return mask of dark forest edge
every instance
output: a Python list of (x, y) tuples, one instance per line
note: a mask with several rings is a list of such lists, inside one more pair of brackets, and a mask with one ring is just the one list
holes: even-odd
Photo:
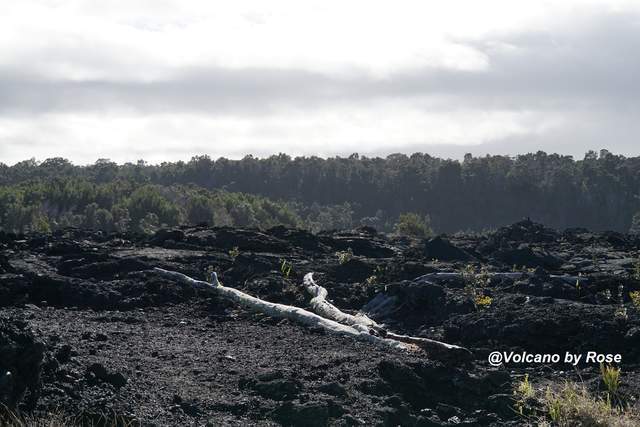
[(423, 235), (431, 232), (480, 231), (512, 223), (526, 216), (555, 228), (582, 227), (599, 230), (640, 232), (640, 157), (625, 157), (602, 150), (598, 153), (589, 151), (581, 161), (569, 156), (539, 152), (513, 157), (496, 155), (481, 157), (465, 156), (463, 161), (441, 159), (422, 153), (371, 158), (354, 154), (346, 158), (292, 157), (282, 154), (261, 159), (246, 155), (242, 160), (214, 159), (199, 155), (190, 160), (154, 165), (141, 161), (119, 165), (103, 158), (92, 165), (78, 166), (63, 158), (52, 158), (41, 162), (31, 159), (9, 166), (0, 163), (0, 229), (13, 232), (50, 231), (70, 226), (119, 231), (136, 231), (151, 233), (163, 226), (204, 223), (212, 225), (267, 228), (277, 225), (306, 228), (315, 231), (369, 225), (381, 230)]

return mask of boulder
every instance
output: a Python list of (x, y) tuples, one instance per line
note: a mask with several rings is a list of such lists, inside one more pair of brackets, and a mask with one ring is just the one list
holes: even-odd
[(329, 407), (326, 403), (314, 402), (309, 402), (302, 404), (296, 404), (291, 402), (287, 402), (275, 409), (272, 414), (273, 419), (282, 425), (287, 426), (307, 426), (312, 427), (316, 426), (321, 427), (328, 425), (330, 415)]

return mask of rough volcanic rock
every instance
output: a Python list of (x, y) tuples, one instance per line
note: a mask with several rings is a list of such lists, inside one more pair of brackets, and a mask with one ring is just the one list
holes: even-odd
[(267, 230), (267, 233), (283, 241), (287, 241), (296, 246), (308, 251), (317, 251), (323, 249), (317, 236), (305, 230), (297, 229), (290, 229), (283, 226), (277, 226)]
[(569, 351), (577, 352), (596, 351), (607, 353), (622, 352), (629, 358), (632, 354), (628, 349), (625, 337), (631, 327), (639, 322), (638, 315), (634, 313), (626, 320), (618, 320), (615, 315), (616, 307), (608, 306), (598, 306), (554, 299), (547, 297), (526, 297), (515, 295), (501, 298), (494, 307), (451, 318), (445, 322), (445, 339), (474, 346), (492, 340), (507, 348), (525, 349), (531, 352), (562, 353)]
[(24, 402), (28, 408), (33, 407), (37, 401), (40, 391), (40, 377), (44, 355), (44, 344), (34, 337), (33, 333), (28, 330), (25, 323), (0, 318), (0, 404), (14, 411), (27, 395)]
[(95, 363), (87, 368), (87, 375), (89, 376), (90, 380), (94, 378), (100, 381), (102, 381), (110, 384), (117, 388), (123, 387), (127, 383), (127, 379), (122, 373), (116, 372), (111, 372), (103, 365), (99, 363)]
[(155, 234), (150, 240), (151, 243), (156, 245), (163, 246), (165, 242), (169, 241), (173, 243), (180, 242), (184, 241), (186, 236), (183, 230), (177, 229), (159, 229)]
[(467, 252), (457, 247), (445, 238), (439, 236), (426, 241), (424, 242), (424, 256), (429, 259), (434, 259), (444, 261), (468, 261), (474, 259)]
[(539, 267), (550, 269), (557, 269), (563, 264), (562, 260), (550, 254), (539, 251), (535, 251), (526, 245), (522, 245), (515, 249), (503, 249), (493, 254), (496, 259), (510, 266), (534, 268)]
[(271, 252), (277, 253), (286, 251), (289, 248), (286, 242), (277, 238), (257, 230), (246, 229), (246, 230), (227, 227), (212, 228), (204, 228), (193, 230), (188, 230), (186, 234), (186, 241), (194, 245), (220, 248), (224, 250), (230, 250), (236, 247), (242, 251)]
[(370, 264), (360, 259), (353, 258), (342, 264), (339, 264), (334, 267), (331, 272), (331, 277), (338, 282), (345, 282), (349, 283), (354, 282), (363, 282), (372, 275), (374, 271), (374, 267)]
[(396, 253), (392, 248), (381, 239), (371, 237), (370, 235), (358, 233), (341, 233), (331, 236), (327, 236), (326, 233), (321, 236), (321, 242), (337, 251), (342, 251), (351, 249), (356, 256), (361, 256), (371, 258), (382, 258), (393, 257)]
[(558, 233), (551, 229), (545, 227), (541, 224), (533, 222), (529, 219), (526, 219), (508, 226), (499, 228), (493, 235), (492, 238), (497, 241), (509, 241), (522, 243), (523, 242), (529, 243), (552, 242), (558, 238)]
[(321, 427), (327, 425), (329, 418), (329, 408), (327, 404), (315, 402), (309, 402), (301, 404), (296, 404), (288, 402), (275, 409), (272, 414), (273, 419), (284, 426), (298, 426)]

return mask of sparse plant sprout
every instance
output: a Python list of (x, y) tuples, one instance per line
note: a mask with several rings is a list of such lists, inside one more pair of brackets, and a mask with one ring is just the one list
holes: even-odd
[(553, 423), (559, 423), (562, 415), (562, 402), (559, 397), (554, 394), (548, 386), (545, 393), (545, 400), (548, 416)]
[(374, 270), (373, 274), (366, 279), (366, 284), (370, 286), (380, 283), (381, 279), (382, 279), (386, 269), (384, 266), (378, 265), (377, 265)]
[(377, 284), (378, 279), (376, 275), (370, 275), (366, 280), (366, 284), (369, 286), (371, 286)]
[(515, 393), (519, 396), (526, 399), (535, 397), (535, 390), (529, 380), (529, 375), (525, 374), (524, 378), (516, 385)]
[(619, 388), (620, 382), (620, 376), (621, 370), (619, 367), (615, 367), (608, 365), (600, 364), (601, 376), (602, 381), (606, 388), (608, 393), (609, 398), (616, 396)]
[(472, 299), (474, 306), (478, 309), (488, 308), (492, 302), (492, 298), (485, 294), (485, 288), (490, 284), (490, 274), (487, 268), (483, 266), (478, 273), (472, 264), (465, 266), (461, 273), (465, 283), (464, 292)]
[(629, 294), (630, 299), (633, 305), (636, 309), (640, 310), (640, 291), (630, 291)]
[(480, 295), (482, 296), (477, 296), (475, 299), (475, 303), (476, 307), (481, 308), (486, 308), (490, 306), (492, 302), (492, 298), (488, 296), (484, 295)]
[(354, 256), (353, 250), (349, 247), (344, 251), (340, 251), (336, 252), (336, 255), (338, 259), (339, 264), (341, 265), (345, 264), (351, 260)]
[(233, 261), (240, 255), (240, 251), (238, 246), (234, 246), (228, 253), (230, 257), (231, 257)]
[(625, 321), (628, 320), (628, 315), (626, 307), (624, 305), (624, 287), (621, 283), (618, 287), (618, 300), (619, 304), (614, 314), (614, 316), (617, 320), (621, 320)]
[(280, 268), (280, 270), (283, 276), (287, 279), (289, 278), (292, 271), (293, 265), (292, 263), (285, 260), (282, 260)]
[(576, 280), (575, 287), (578, 292), (580, 292), (582, 289), (581, 281), (580, 280), (582, 277), (582, 273), (580, 272), (578, 273), (578, 277)]
[(527, 400), (531, 399), (535, 397), (535, 390), (532, 385), (529, 381), (529, 375), (525, 373), (524, 379), (518, 382), (514, 388), (514, 396), (515, 402), (514, 407), (521, 416), (524, 415)]
[(624, 321), (628, 320), (628, 313), (626, 307), (622, 306), (618, 306), (615, 311), (614, 313), (614, 317), (615, 319), (620, 321)]

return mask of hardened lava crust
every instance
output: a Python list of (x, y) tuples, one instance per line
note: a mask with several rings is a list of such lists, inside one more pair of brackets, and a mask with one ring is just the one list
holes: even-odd
[[(579, 229), (556, 231), (527, 220), (491, 232), (458, 234), (421, 239), (383, 235), (370, 228), (316, 234), (281, 227), (265, 230), (197, 226), (158, 230), (154, 235), (112, 234), (72, 228), (50, 234), (0, 235), (0, 402), (17, 412), (35, 417), (53, 413), (85, 424), (162, 426), (177, 425), (338, 425), (434, 426), (439, 425), (522, 425), (522, 419), (514, 408), (513, 385), (526, 374), (538, 381), (578, 380), (592, 388), (599, 388), (600, 365), (583, 364), (577, 369), (566, 363), (508, 363), (494, 367), (486, 360), (491, 352), (556, 354), (597, 352), (622, 355), (620, 396), (638, 395), (640, 350), (640, 308), (633, 304), (634, 292), (640, 290), (639, 240), (636, 236)], [(246, 310), (209, 292), (174, 283), (153, 272), (154, 267), (177, 271), (203, 281), (213, 269), (224, 284), (265, 300), (307, 308), (309, 299), (301, 285), (304, 274), (314, 271), (316, 282), (328, 290), (331, 302), (351, 314), (365, 308), (369, 315), (393, 332), (435, 339), (468, 348), (474, 356), (466, 361), (435, 359), (427, 353), (381, 347)]]

